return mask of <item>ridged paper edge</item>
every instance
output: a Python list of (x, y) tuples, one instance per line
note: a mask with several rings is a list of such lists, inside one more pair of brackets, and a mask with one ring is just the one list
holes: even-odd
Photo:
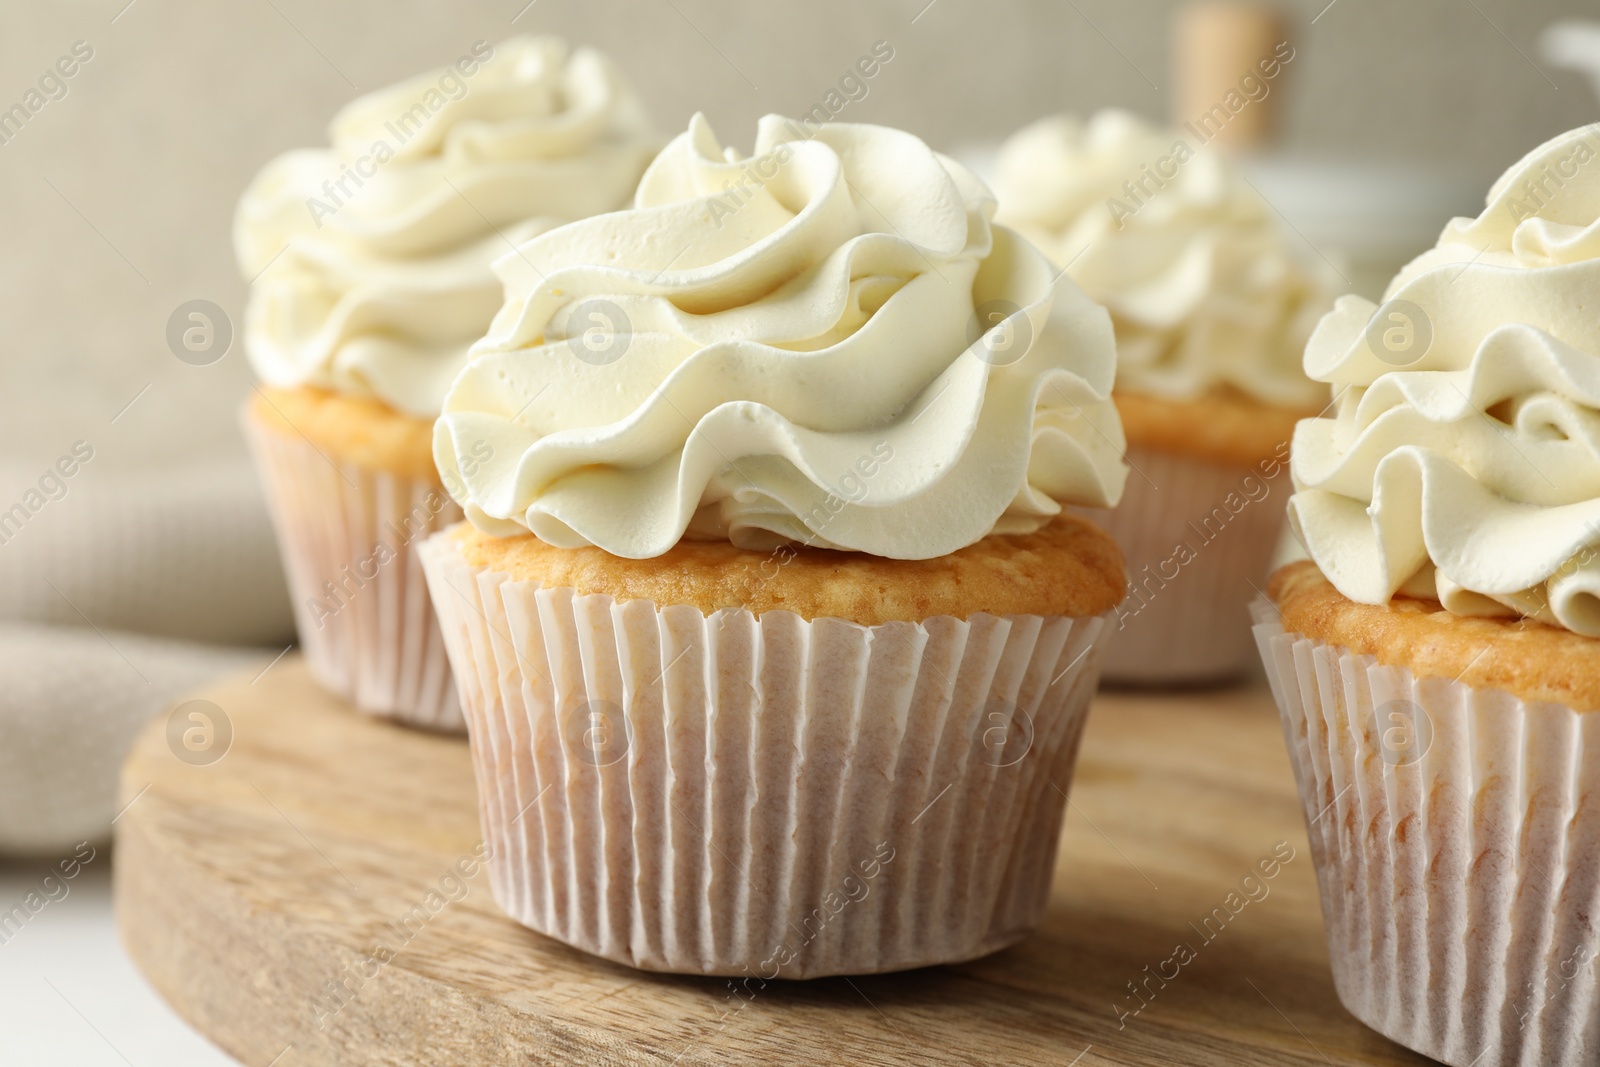
[(434, 484), (332, 460), (307, 441), (295, 439), (261, 424), (247, 409), (241, 421), (261, 473), (288, 580), (302, 651), (317, 681), (366, 712), (432, 730), (461, 733), (465, 728), (445, 649), (416, 548), (427, 535), (460, 519), (460, 509)]
[(1285, 630), (1270, 602), (1257, 603), (1255, 634), (1280, 710), (1317, 868), (1333, 972), (1341, 1001), (1361, 1021), (1399, 1043), (1455, 1066), (1575, 1064), (1600, 1062), (1600, 992), (1594, 963), (1599, 951), (1600, 861), (1600, 716), (1412, 672)]
[(1137, 446), (1128, 450), (1127, 459), (1133, 467), (1121, 502), (1114, 510), (1071, 508), (1108, 531), (1124, 552), (1130, 594), (1116, 612), (1117, 637), (1108, 654), (1102, 677), (1111, 683), (1158, 684), (1213, 681), (1239, 675), (1248, 668), (1255, 650), (1247, 628), (1248, 606), (1264, 585), (1283, 529), (1289, 489), (1286, 464), (1268, 479), (1258, 467), (1220, 464)]
[[(717, 611), (549, 590), (465, 565), (447, 534), (422, 546), (469, 721), (495, 896), (507, 913), (532, 928), (594, 954), (648, 970), (788, 978), (894, 970), (978, 957), (1018, 940), (1037, 924), (1047, 903), (1066, 795), (1098, 669), (1097, 641), (1108, 632), (1107, 619), (947, 617), (867, 628), (840, 619), (803, 620), (789, 612)], [(597, 708), (612, 748), (594, 744)]]

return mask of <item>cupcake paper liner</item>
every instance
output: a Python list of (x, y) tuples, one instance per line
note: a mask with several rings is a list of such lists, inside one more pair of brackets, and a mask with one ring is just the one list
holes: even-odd
[(804, 620), (792, 613), (668, 606), (546, 587), (468, 565), (451, 537), (438, 534), (421, 547), (468, 718), (494, 897), (513, 919), (586, 952), (647, 970), (770, 978), (872, 973), (975, 958), (1020, 940), (1039, 922), (1047, 903), (1063, 809), (1110, 619), (975, 615), (869, 627), (838, 619)]
[(1600, 993), (1594, 964), (1600, 945), (1600, 716), (1441, 678), (1428, 678), (1283, 629), (1271, 604), (1255, 604), (1256, 636), (1278, 704), (1303, 806), (1319, 882), (1334, 978), (1340, 999), (1352, 1014), (1390, 1039), (1450, 1065), (1485, 1067), (1600, 1063)]
[(1132, 468), (1121, 503), (1114, 510), (1070, 508), (1109, 532), (1124, 552), (1130, 593), (1116, 613), (1117, 638), (1109, 650), (1102, 676), (1110, 683), (1159, 685), (1222, 680), (1245, 672), (1256, 653), (1248, 630), (1249, 606), (1265, 585), (1284, 524), (1289, 487), (1286, 466), (1272, 479), (1263, 478), (1256, 468), (1216, 464), (1168, 452), (1135, 447), (1126, 454)]
[(262, 477), (289, 583), (301, 647), (317, 681), (366, 712), (437, 731), (460, 732), (465, 728), (446, 653), (416, 548), (427, 535), (462, 518), (460, 510), (438, 485), (330, 459), (305, 439), (284, 434), (246, 411), (242, 420)]

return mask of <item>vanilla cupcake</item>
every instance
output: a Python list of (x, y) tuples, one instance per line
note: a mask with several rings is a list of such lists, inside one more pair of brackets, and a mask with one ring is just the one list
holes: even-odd
[[(508, 302), (445, 399), (434, 454), (471, 522), (430, 538), (421, 550), (469, 723), (495, 897), (514, 919), (583, 950), (644, 969), (771, 978), (886, 971), (978, 957), (1026, 936), (1045, 908), (1063, 809), (1111, 610), (1124, 594), (1119, 552), (1106, 534), (1063, 511), (1063, 504), (1113, 505), (1126, 476), (1111, 389), (1115, 355), (1110, 319), (1014, 232), (992, 225), (993, 196), (969, 171), (905, 133), (875, 126), (762, 120), (751, 158), (721, 146), (701, 116), (650, 165), (631, 208), (537, 236), (500, 261)], [(1014, 308), (987, 332), (983, 309)]]
[(1530, 153), (1493, 186), (1482, 216), (1450, 222), (1437, 245), (1396, 276), (1381, 307), (1347, 296), (1320, 323), (1304, 356), (1308, 372), (1338, 389), (1337, 415), (1301, 423), (1293, 440), (1291, 525), (1313, 558), (1275, 574), (1256, 631), (1284, 720), (1319, 877), (1336, 987), (1348, 1010), (1390, 1038), (1451, 1065), (1593, 1063), (1600, 1054), (1600, 928), (1593, 922), (1600, 899), (1600, 488), (1600, 173), (1594, 170), (1600, 139), (1588, 128), (1560, 136)]
[(1323, 409), (1329, 390), (1306, 377), (1299, 364), (1306, 337), (1331, 300), (1318, 278), (1297, 263), (1268, 206), (1222, 156), (1180, 133), (1151, 127), (1127, 112), (1107, 110), (1083, 124), (1068, 116), (1044, 119), (1014, 135), (1003, 147), (998, 165), (999, 220), (1027, 236), (1111, 313), (1119, 349), (1115, 398), (1126, 432), (1133, 475), (1119, 509), (1097, 517), (1115, 536), (1127, 557), (1130, 585), (1106, 668), (1107, 680), (1137, 683), (1217, 681), (1242, 672), (1254, 655), (1246, 634), (1247, 606), (1265, 583), (1273, 546), (1281, 535), (1289, 444), (1296, 419)]
[(522, 241), (560, 224), (625, 204), (658, 144), (631, 89), (603, 55), (546, 38), (514, 38), (494, 48), (480, 41), (451, 65), (355, 100), (337, 115), (330, 128), (331, 148), (288, 152), (264, 167), (239, 204), (234, 237), (241, 270), (253, 283), (243, 334), (247, 354), (262, 383), (244, 412), (244, 425), (264, 475), (293, 596), (302, 648), (317, 679), (365, 711), (436, 729), (461, 730), (461, 715), (414, 545), (422, 536), (461, 518), (431, 461), (431, 426), (450, 383), (501, 304), (501, 287), (489, 264)]

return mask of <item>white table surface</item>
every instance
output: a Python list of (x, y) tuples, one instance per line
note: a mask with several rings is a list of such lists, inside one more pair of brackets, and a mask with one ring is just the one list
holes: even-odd
[[(105, 846), (68, 886), (67, 895), (42, 907), (16, 934), (0, 933), (0, 1017), (0, 1064), (22, 1067), (238, 1067), (238, 1062), (219, 1050), (177, 1016), (137, 971), (123, 949), (114, 923), (110, 891), (112, 857)], [(46, 857), (35, 862), (0, 861), (0, 914), (6, 913), (39, 888), (55, 861)]]

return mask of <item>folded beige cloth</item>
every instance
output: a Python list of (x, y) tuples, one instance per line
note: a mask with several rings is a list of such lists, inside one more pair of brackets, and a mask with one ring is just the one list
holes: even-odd
[[(20, 524), (0, 525), (0, 786), (0, 854), (51, 852), (108, 836), (115, 809), (118, 772), (132, 739), (151, 718), (224, 673), (267, 662), (293, 640), (293, 623), (271, 528), (253, 472), (245, 460), (93, 481), (87, 470)], [(39, 472), (0, 467), (0, 510), (22, 499)]]
[(107, 837), (116, 811), (116, 788), (120, 766), (134, 737), (151, 718), (221, 674), (271, 660), (260, 651), (142, 636), (117, 631), (21, 624), (0, 624), (0, 706), (0, 840), (0, 854), (54, 853), (83, 840), (97, 842)]
[[(109, 628), (216, 643), (278, 645), (293, 637), (293, 623), (271, 528), (256, 477), (247, 460), (241, 459), (102, 480), (88, 467), (68, 483), (64, 497), (46, 503), (18, 529), (0, 514), (0, 621), (23, 621)], [(0, 509), (21, 500), (40, 472), (0, 469)]]

